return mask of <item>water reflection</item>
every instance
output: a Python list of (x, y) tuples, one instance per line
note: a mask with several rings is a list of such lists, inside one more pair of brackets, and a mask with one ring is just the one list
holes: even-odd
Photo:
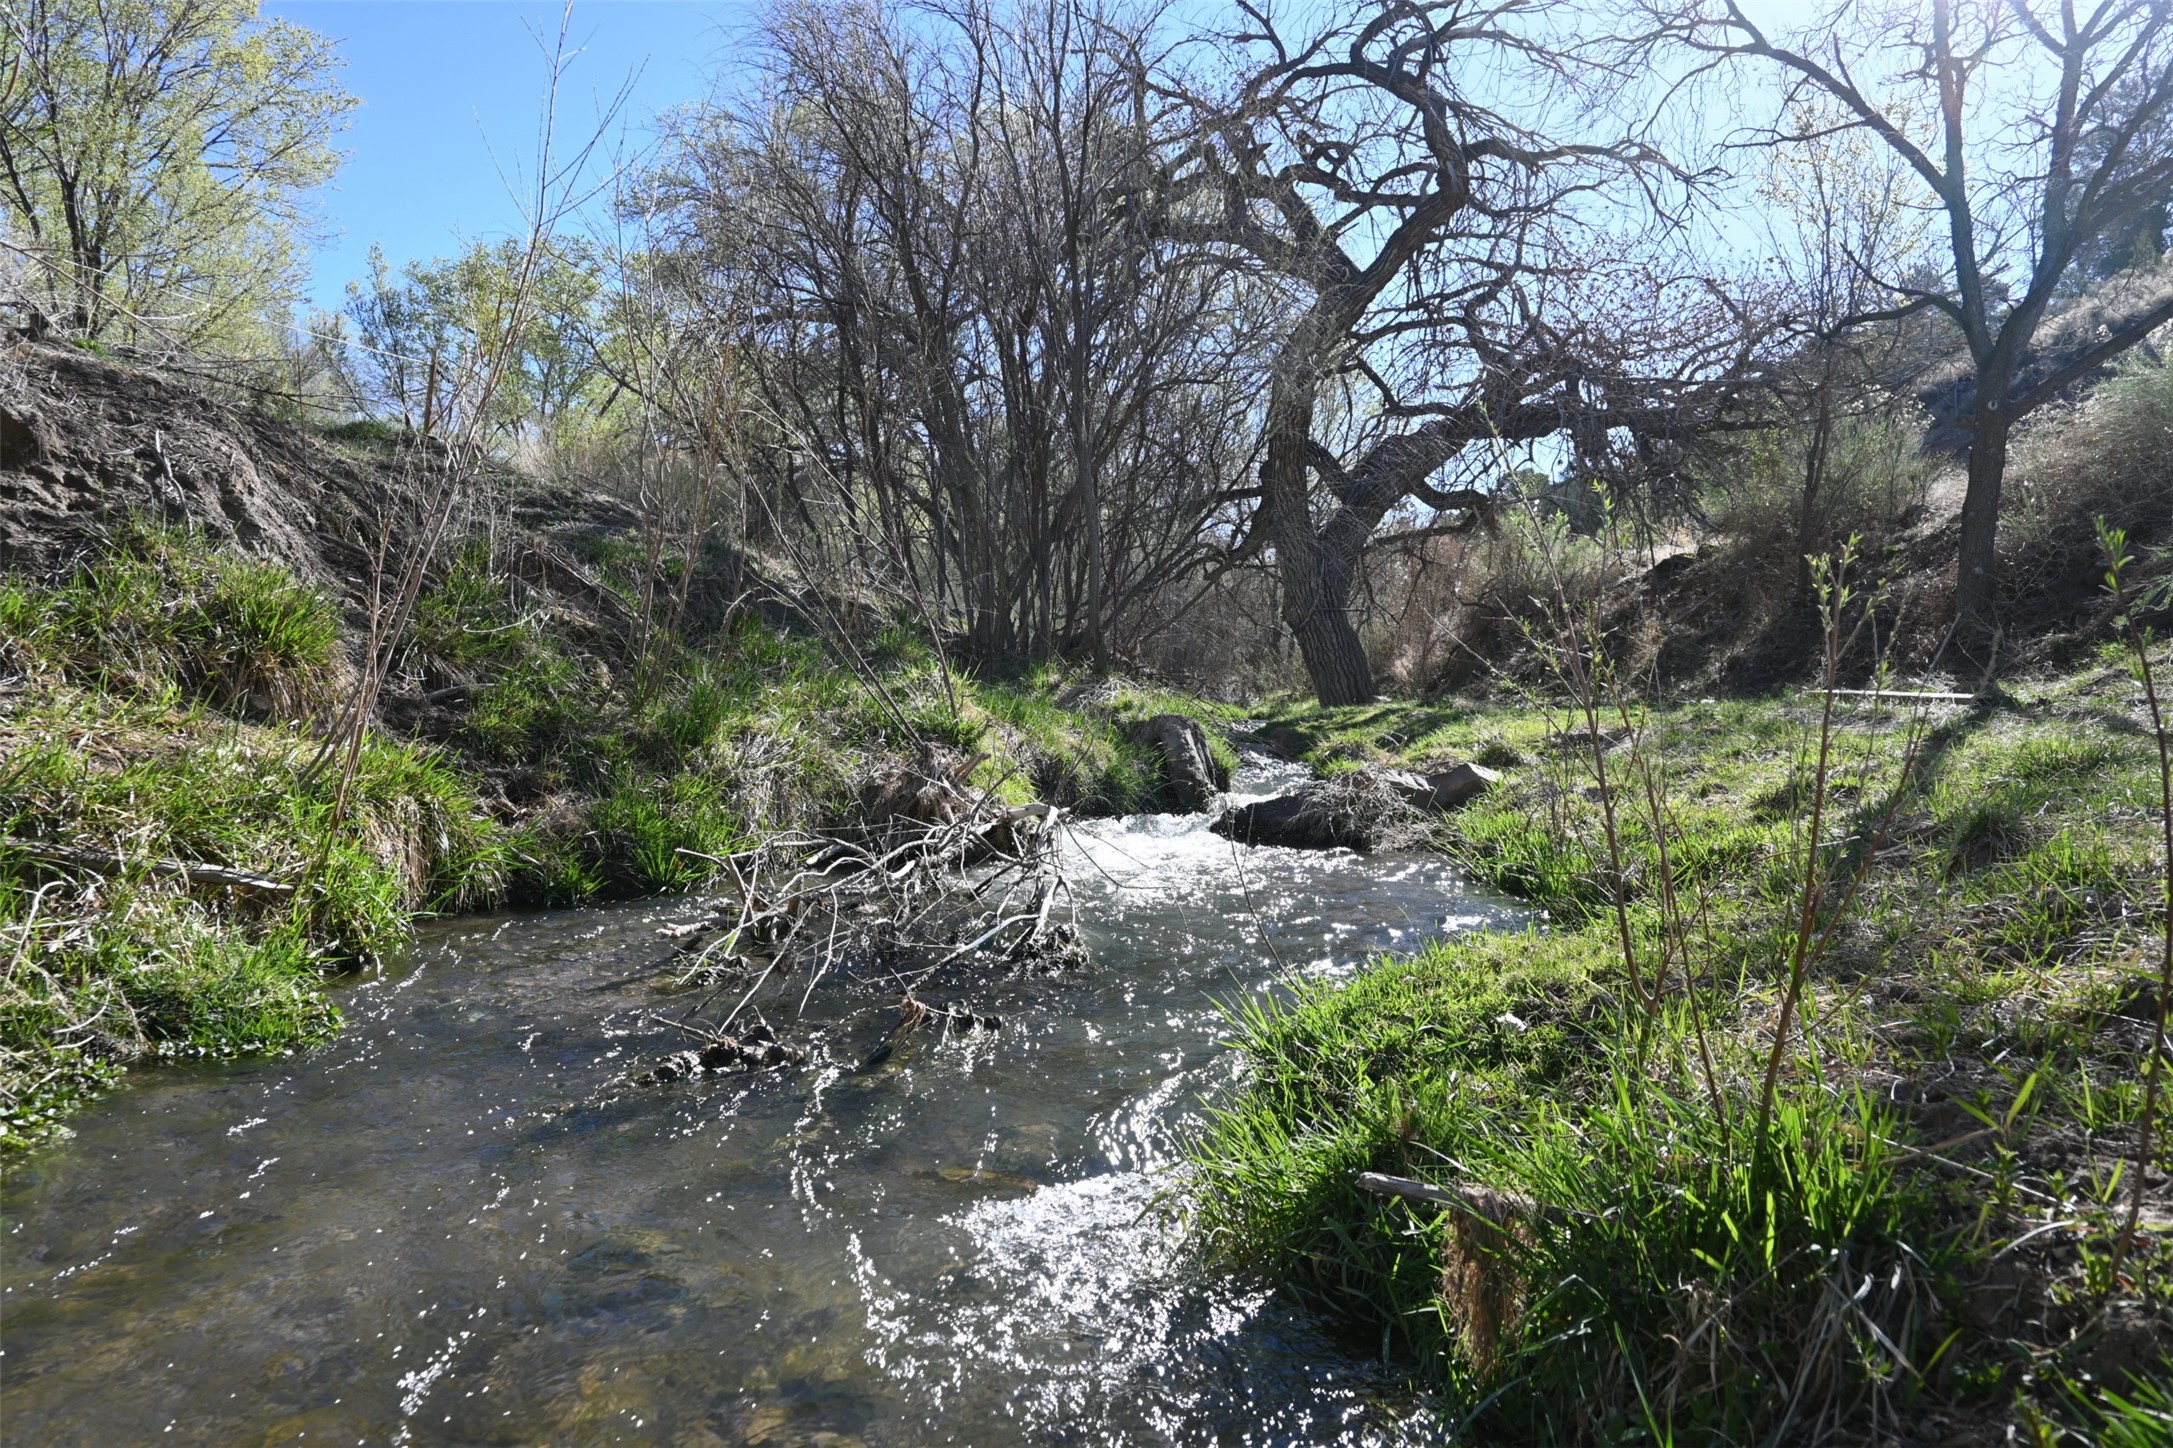
[(872, 996), (817, 993), (809, 1024), (826, 1042), (804, 1072), (627, 1091), (614, 1085), (657, 1035), (656, 926), (684, 903), (464, 923), (435, 932), (400, 969), (347, 992), (348, 1032), (310, 1059), (162, 1074), (132, 1086), (80, 1120), (78, 1138), (17, 1172), (4, 1196), (6, 1436), (20, 1442), (627, 1442), (797, 1444), (1420, 1441), (1432, 1433), (1394, 1379), (1250, 1283), (1191, 1272), (1154, 1212), (1203, 1097), (1232, 1079), (1217, 1003), (1271, 986), (1278, 970), (1345, 972), (1375, 951), (1506, 918), (1434, 862), (1235, 849), (1192, 817), (1149, 816), (1082, 827), (1073, 838), (1093, 968), (1067, 979), (982, 982), (954, 993), (1005, 1019), (1000, 1033), (916, 1039), (878, 1071), (850, 1070), (888, 1023)]

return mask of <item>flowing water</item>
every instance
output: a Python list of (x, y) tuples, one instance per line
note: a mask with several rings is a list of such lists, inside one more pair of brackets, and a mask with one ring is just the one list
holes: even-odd
[[(1195, 816), (1138, 816), (1079, 827), (1073, 869), (1092, 966), (1063, 976), (980, 982), (953, 994), (1003, 1025), (946, 1039), (920, 1032), (880, 1068), (853, 1069), (893, 1016), (848, 991), (815, 992), (807, 1013), (830, 1046), (798, 1070), (626, 1089), (628, 1064), (659, 1047), (660, 922), (692, 914), (685, 900), (434, 926), (402, 962), (344, 990), (345, 1032), (306, 1058), (147, 1075), (76, 1120), (76, 1137), (17, 1169), (3, 1192), (0, 1434), (9, 1444), (256, 1443), (1397, 1443), (1433, 1437), (1429, 1416), (1378, 1363), (1252, 1282), (1191, 1267), (1157, 1213), (1202, 1105), (1236, 1078), (1219, 1009), (1293, 971), (1328, 976), (1439, 933), (1509, 922), (1514, 910), (1470, 893), (1440, 861), (1232, 848)], [(1271, 790), (1291, 776), (1253, 760), (1242, 784)]]

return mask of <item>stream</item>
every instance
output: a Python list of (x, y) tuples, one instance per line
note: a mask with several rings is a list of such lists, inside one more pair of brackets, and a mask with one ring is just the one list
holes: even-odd
[[(1192, 814), (1079, 823), (1069, 844), (1088, 968), (925, 992), (1002, 1018), (1000, 1030), (915, 1035), (879, 1068), (854, 1070), (886, 1024), (863, 993), (815, 991), (804, 1023), (770, 1010), (786, 1038), (825, 1041), (804, 1068), (614, 1088), (659, 1046), (660, 925), (695, 913), (687, 900), (433, 923), (401, 959), (340, 991), (348, 1026), (329, 1046), (289, 1060), (148, 1071), (74, 1120), (75, 1136), (14, 1168), (0, 1196), (0, 1433), (8, 1443), (626, 1443), (803, 1445), (1422, 1442), (1441, 1431), (1398, 1374), (1251, 1281), (1194, 1268), (1157, 1213), (1203, 1107), (1238, 1078), (1221, 1009), (1291, 972), (1330, 977), (1438, 934), (1518, 922), (1520, 910), (1472, 891), (1439, 859), (1234, 848)], [(1249, 757), (1239, 789), (1260, 796), (1303, 777), (1294, 767)]]

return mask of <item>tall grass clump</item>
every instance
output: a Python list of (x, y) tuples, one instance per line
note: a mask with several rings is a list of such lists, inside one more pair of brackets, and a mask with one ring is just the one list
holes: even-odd
[[(201, 688), (203, 659), (244, 657), (238, 648), (212, 654), (201, 619), (263, 618), (234, 597), (316, 607), (315, 596), (263, 571), (271, 565), (204, 562), (178, 550), (151, 566), (135, 555), (88, 568), (52, 587), (10, 583), (4, 609), (31, 627), (15, 641), (31, 668), (0, 727), (0, 1145), (20, 1145), (49, 1131), (63, 1113), (135, 1062), (159, 1056), (231, 1056), (293, 1049), (324, 1036), (338, 1021), (324, 984), (332, 973), (401, 945), (417, 911), (466, 907), (500, 898), (509, 862), (504, 831), (478, 808), (474, 787), (432, 749), (372, 735), (346, 788), (322, 764), (321, 739), (296, 723), (249, 723), (215, 710), (202, 695), (232, 702), (232, 688)], [(115, 669), (71, 652), (91, 618), (128, 644)], [(155, 591), (169, 575), (210, 584), (162, 605)], [(259, 660), (228, 679), (273, 677)], [(274, 637), (227, 626), (227, 639)], [(316, 655), (279, 653), (280, 669)]]
[[(1790, 1092), (1761, 1127), (1746, 1092), (1723, 1120), (1694, 1080), (1649, 1070), (1631, 1045), (1646, 1023), (1608, 997), (1602, 961), (1572, 953), (1536, 970), (1516, 964), (1547, 953), (1533, 936), (1380, 963), (1348, 991), (1308, 986), (1287, 1002), (1254, 1005), (1237, 1022), (1254, 1078), (1239, 1104), (1221, 1113), (1195, 1155), (1193, 1232), (1218, 1259), (1271, 1270), (1301, 1297), (1369, 1327), (1383, 1350), (1402, 1350), (1465, 1416), (1481, 1442), (1764, 1441), (1787, 1423), (1870, 1413), (1901, 1382), (1897, 1354), (1925, 1360), (1938, 1236), (1929, 1196), (1902, 1174), (1892, 1118), (1864, 1095), (1826, 1088)], [(1360, 1185), (1360, 1173), (1383, 1174), (1431, 1198), (1381, 1195)]]
[(1053, 699), (1055, 677), (1045, 672), (1018, 680), (977, 682), (971, 692), (978, 710), (1003, 737), (1008, 766), (1014, 769), (1020, 797), (1029, 795), (1088, 815), (1113, 815), (1154, 809), (1160, 802), (1161, 777), (1158, 757), (1134, 740), (1126, 723), (1115, 713), (1094, 713), (1063, 708)]
[(338, 609), (323, 593), (303, 584), (282, 564), (216, 547), (199, 532), (135, 522), (123, 527), (112, 549), (50, 589), (12, 581), (0, 587), (0, 630), (11, 635), (26, 664), (56, 672), (73, 683), (150, 699), (172, 695), (254, 718), (306, 719), (330, 705), (343, 670)]
[(2173, 356), (2138, 351), (2121, 360), (2113, 375), (2071, 408), (2050, 411), (2030, 425), (2018, 441), (2013, 496), (2003, 517), (2003, 549), (2024, 575), (2035, 574), (2039, 558), (2095, 542), (2094, 521), (2119, 530), (2126, 544), (2164, 544), (2173, 525), (2173, 452), (2166, 444), (2173, 431)]

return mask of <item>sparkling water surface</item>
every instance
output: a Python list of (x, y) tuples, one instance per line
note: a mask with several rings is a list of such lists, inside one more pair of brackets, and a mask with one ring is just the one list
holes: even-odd
[[(670, 947), (656, 927), (697, 913), (688, 900), (436, 924), (398, 963), (341, 991), (347, 1029), (314, 1054), (248, 1066), (148, 1071), (75, 1120), (76, 1136), (16, 1167), (0, 1195), (0, 1437), (8, 1443), (826, 1444), (1391, 1443), (1434, 1441), (1440, 1426), (1380, 1363), (1253, 1282), (1193, 1266), (1166, 1217), (1189, 1132), (1237, 1076), (1222, 1009), (1288, 974), (1334, 975), (1441, 933), (1516, 922), (1516, 910), (1468, 890), (1441, 861), (1232, 847), (1194, 814), (1084, 823), (1069, 840), (1089, 967), (1057, 977), (965, 981), (925, 992), (1002, 1018), (999, 1031), (915, 1036), (879, 1068), (854, 1069), (897, 1017), (876, 994), (817, 990), (803, 1022), (770, 1012), (786, 1036), (820, 1042), (810, 1065), (783, 1073), (627, 1087), (629, 1065), (674, 1043), (654, 1017), (683, 1003), (658, 989)], [(1301, 771), (1251, 759), (1239, 784), (1250, 795), (1288, 786)]]

